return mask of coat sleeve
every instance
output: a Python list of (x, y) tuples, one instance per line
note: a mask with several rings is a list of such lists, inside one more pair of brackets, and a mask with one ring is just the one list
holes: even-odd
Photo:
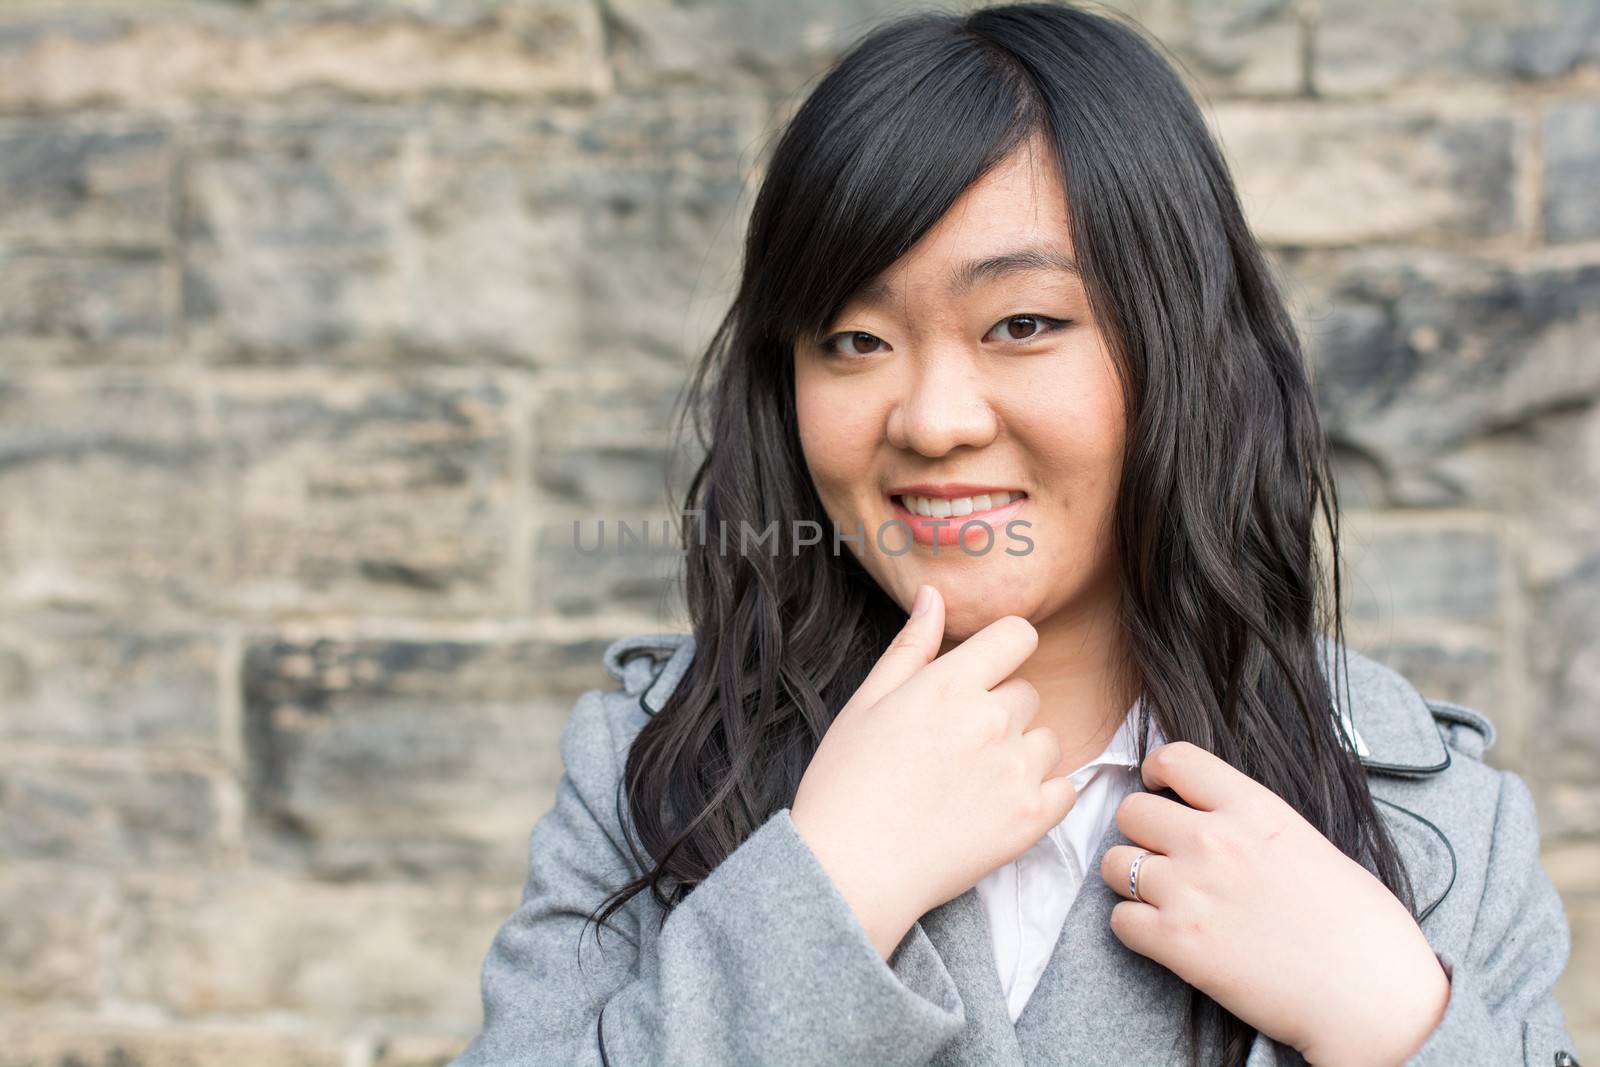
[(621, 830), (618, 787), (626, 746), (613, 722), (633, 700), (593, 689), (580, 698), (559, 741), (564, 765), (553, 808), (533, 825), (521, 905), (497, 931), (481, 971), (483, 1027), (451, 1067), (507, 1067), (518, 1064), (610, 1065), (923, 1064), (965, 1025), (958, 989), (918, 922), (885, 963), (848, 904), (782, 808), (772, 815), (671, 911), (649, 951), (640, 954), (641, 924), (654, 928), (660, 915), (647, 888), (612, 916), (598, 943), (587, 917), (610, 891), (637, 874)]
[(1464, 951), (1446, 949), (1435, 952), (1452, 982), (1445, 1013), (1426, 1041), (1406, 1063), (1408, 1067), (1430, 1067), (1474, 1063), (1546, 1067), (1576, 1063), (1576, 1051), (1553, 991), (1570, 955), (1570, 930), (1560, 896), (1540, 863), (1540, 839), (1534, 802), (1526, 783), (1514, 772), (1501, 770), (1499, 795), (1483, 891), (1469, 943)]

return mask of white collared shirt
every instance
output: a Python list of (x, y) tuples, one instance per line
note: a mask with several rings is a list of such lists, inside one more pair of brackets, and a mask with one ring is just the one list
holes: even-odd
[[(1068, 911), (1084, 879), (1086, 867), (1098, 842), (1112, 821), (1118, 804), (1139, 782), (1135, 741), (1140, 703), (1137, 699), (1103, 752), (1069, 775), (1079, 795), (1064, 819), (1015, 860), (988, 873), (976, 886), (987, 914), (1001, 984), (1012, 1021), (1016, 1021), (1039, 980), (1059, 936)], [(1150, 749), (1165, 741), (1152, 716)]]
[[(1135, 739), (1141, 703), (1137, 698), (1103, 752), (1069, 775), (1079, 793), (1067, 816), (1017, 859), (990, 872), (975, 886), (988, 916), (995, 959), (1011, 1020), (1015, 1023), (1039, 981), (1053, 951), (1068, 912), (1087, 874), (1086, 868), (1124, 797), (1140, 785)], [(1341, 722), (1360, 756), (1369, 751), (1347, 715), (1341, 713)], [(1152, 715), (1147, 753), (1166, 742)]]

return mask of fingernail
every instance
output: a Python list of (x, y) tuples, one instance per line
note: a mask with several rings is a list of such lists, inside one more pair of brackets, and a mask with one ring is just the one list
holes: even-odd
[(911, 617), (915, 618), (925, 614), (930, 605), (931, 597), (930, 587), (924, 584), (919, 586), (913, 605)]

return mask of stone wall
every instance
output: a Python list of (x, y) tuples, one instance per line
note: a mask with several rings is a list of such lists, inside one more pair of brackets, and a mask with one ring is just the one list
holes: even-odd
[[(617, 634), (683, 625), (661, 565), (571, 549), (572, 518), (670, 514), (665, 479), (681, 487), (688, 459), (667, 450), (676, 389), (730, 293), (742, 223), (772, 135), (831, 56), (898, 4), (865, 0), (422, 0), (10, 2), (0, 23), (0, 1064), (424, 1065), (450, 1059), (479, 1025), (478, 970), (494, 930), (518, 903), (529, 828), (553, 797), (559, 732), (578, 692), (605, 683), (598, 654)], [(1286, 274), (1339, 454), (1353, 592), (1351, 637), (1437, 695), (1485, 709), (1502, 734), (1488, 761), (1524, 773), (1540, 804), (1546, 861), (1573, 918), (1574, 958), (1560, 989), (1581, 1056), (1600, 1057), (1600, 196), (1600, 5), (1594, 0), (1129, 1), (1125, 3), (1185, 64), (1232, 157), (1252, 221)]]

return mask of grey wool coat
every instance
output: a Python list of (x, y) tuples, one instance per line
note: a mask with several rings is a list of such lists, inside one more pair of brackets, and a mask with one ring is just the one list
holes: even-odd
[[(611, 644), (603, 659), (617, 687), (587, 691), (578, 701), (559, 741), (565, 769), (553, 808), (533, 825), (522, 905), (500, 926), (482, 968), (483, 1027), (452, 1067), (531, 1065), (876, 1065), (884, 1067), (1056, 1064), (1182, 1064), (1185, 985), (1172, 971), (1122, 945), (1110, 930), (1109, 911), (1121, 898), (1094, 873), (1082, 884), (1035, 992), (1014, 1025), (1004, 1002), (984, 913), (974, 887), (921, 916), (886, 963), (790, 820), (788, 807), (775, 812), (677, 906), (659, 930), (660, 909), (648, 889), (632, 897), (599, 942), (583, 923), (608, 892), (640, 873), (623, 838), (620, 776), (631, 740), (679, 682), (695, 650), (689, 634), (636, 634)], [(1351, 649), (1348, 661), (1352, 715), (1369, 753), (1362, 758), (1374, 794), (1417, 885), (1420, 925), (1453, 982), (1443, 1019), (1408, 1065), (1574, 1065), (1576, 1053), (1552, 989), (1569, 959), (1570, 929), (1558, 894), (1541, 866), (1535, 807), (1524, 780), (1481, 760), (1496, 736), (1491, 722), (1475, 710), (1422, 696), (1400, 674)], [(1258, 1034), (1249, 1067), (1305, 1063), (1295, 1050)], [(1098, 844), (1091, 873), (1108, 847), (1129, 842), (1113, 821)]]

